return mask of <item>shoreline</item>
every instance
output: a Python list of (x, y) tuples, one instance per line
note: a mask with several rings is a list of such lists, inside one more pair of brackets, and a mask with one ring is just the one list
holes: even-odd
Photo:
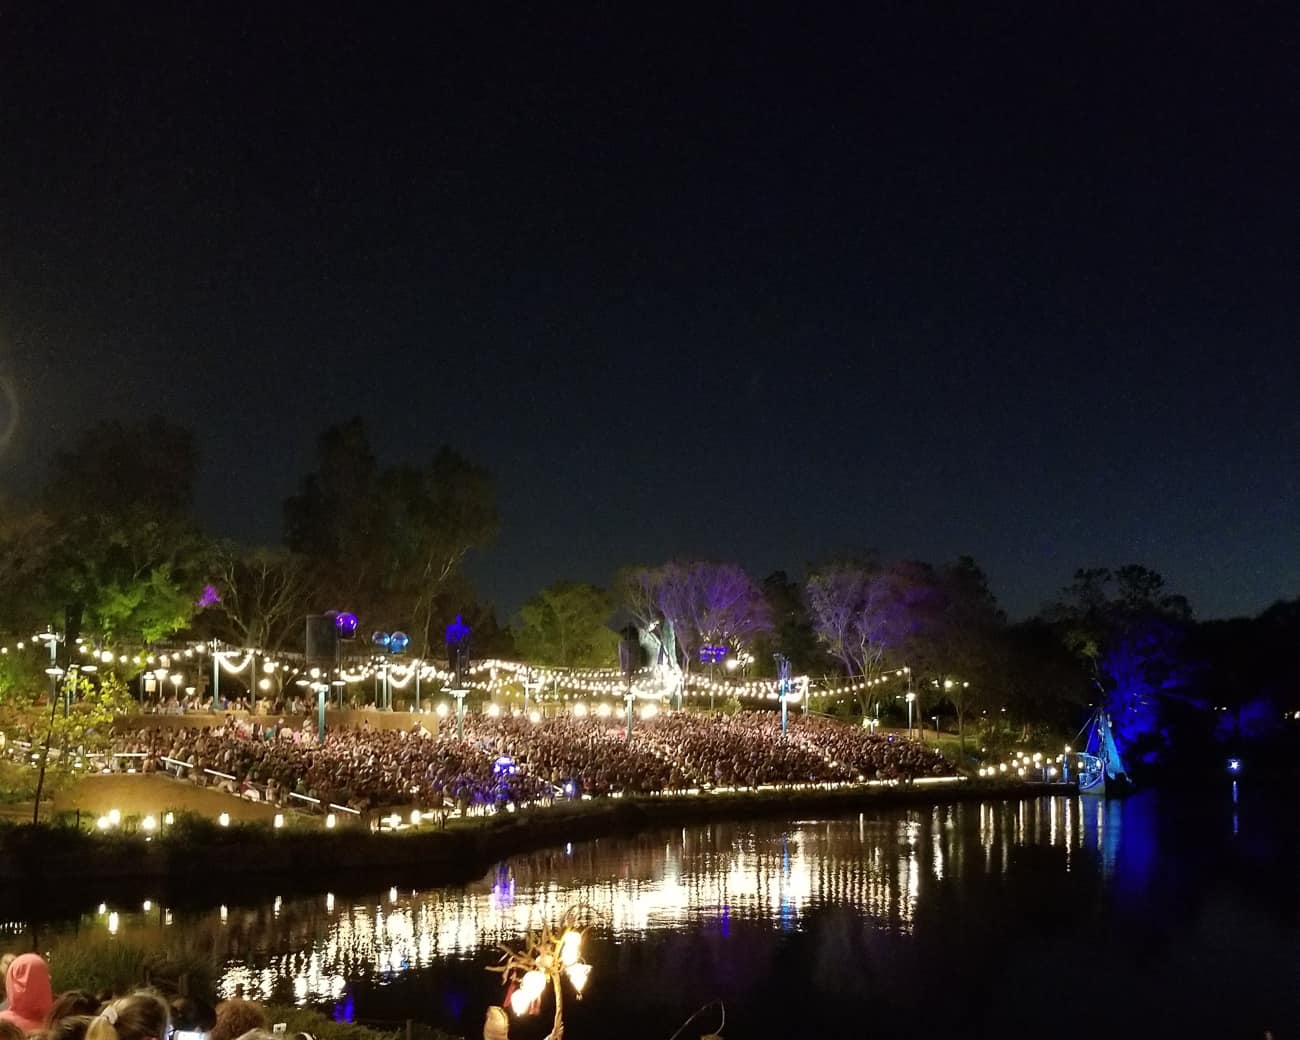
[[(178, 905), (252, 900), (307, 881), (344, 892), (384, 885), (423, 887), (464, 883), (480, 878), (499, 860), (567, 843), (633, 835), (660, 828), (722, 821), (840, 814), (858, 811), (1065, 793), (1064, 785), (962, 779), (948, 783), (875, 788), (749, 791), (682, 797), (640, 797), (572, 802), (449, 824), (448, 829), (376, 834), (355, 829), (277, 831), (259, 823), (221, 827), (205, 819), (183, 819), (168, 833), (147, 842), (143, 835), (97, 834), (59, 826), (16, 826), (0, 832), (0, 890), (37, 895), (45, 911), (61, 904), (95, 905), (109, 886), (117, 894), (167, 898)], [(213, 892), (212, 882), (237, 881), (237, 893)]]

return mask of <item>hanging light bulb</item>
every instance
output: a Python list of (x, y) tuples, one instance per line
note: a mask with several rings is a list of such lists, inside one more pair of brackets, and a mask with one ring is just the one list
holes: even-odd
[(533, 970), (524, 974), (520, 981), (518, 992), (525, 994), (530, 1004), (541, 996), (545, 989), (546, 983), (546, 976), (541, 970)]
[(562, 965), (576, 964), (580, 958), (582, 935), (579, 931), (569, 930), (562, 936), (558, 951), (558, 959)]
[(576, 993), (580, 996), (590, 976), (591, 970), (591, 965), (584, 963), (572, 963), (565, 968), (565, 972)]

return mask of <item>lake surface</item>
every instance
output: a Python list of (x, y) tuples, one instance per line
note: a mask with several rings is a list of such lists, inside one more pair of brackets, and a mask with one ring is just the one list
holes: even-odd
[[(1064, 797), (875, 812), (827, 820), (719, 824), (585, 843), (510, 859), (473, 885), (418, 890), (389, 888), (379, 875), (365, 897), (304, 890), (247, 904), (232, 890), (202, 911), (112, 902), (74, 920), (46, 921), (36, 932), (43, 950), (69, 942), (127, 942), (209, 953), (222, 964), (222, 993), (310, 1003), (359, 1021), (419, 1020), (479, 1038), (486, 1004), (501, 1002), (500, 977), (486, 973), (499, 943), (519, 943), (525, 928), (586, 903), (600, 918), (584, 949), (594, 969), (582, 1003), (566, 1000), (566, 1037), (667, 1040), (695, 1009), (720, 999), (726, 1008), (725, 1037), (1230, 1037), (1295, 1036), (1300, 1019), (1300, 824), (1291, 800), (1224, 786), (1181, 797), (1149, 792), (1109, 804)], [(550, 1020), (512, 1024), (512, 1038), (541, 1038)], [(681, 1035), (694, 1038), (716, 1029), (720, 1016), (712, 1009)], [(18, 946), (35, 922), (10, 922), (7, 948)]]

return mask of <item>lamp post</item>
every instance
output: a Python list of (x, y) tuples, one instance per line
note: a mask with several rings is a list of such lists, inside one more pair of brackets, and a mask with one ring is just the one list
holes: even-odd
[[(715, 665), (726, 657), (727, 649), (724, 645), (705, 645), (700, 648), (700, 662), (709, 664), (709, 677), (710, 681), (709, 696), (709, 706), (711, 712), (714, 707), (714, 695)], [(729, 670), (734, 670), (734, 659), (726, 661), (726, 665)]]
[(51, 747), (56, 713), (58, 704), (58, 680), (65, 673), (58, 665), (57, 652), (61, 637), (48, 626), (46, 632), (36, 638), (48, 644), (50, 663), (46, 670), (51, 679), (50, 700), (51, 712), (39, 768), (33, 808), (33, 826), (39, 822), (40, 801)]
[(523, 709), (525, 716), (528, 714), (530, 694), (535, 698), (539, 697), (543, 684), (542, 679), (525, 678), (522, 683), (524, 690), (524, 700)]
[(456, 716), (457, 740), (462, 742), (463, 738), (464, 706), (465, 700), (468, 690), (463, 688), (448, 690), (447, 692), (456, 699)]
[[(214, 638), (211, 642), (212, 666), (212, 711), (215, 713), (219, 711), (220, 701), (219, 693), (220, 689), (220, 642)], [(250, 696), (252, 696), (251, 690), (252, 684), (250, 671)]]
[(913, 736), (913, 706), (916, 700), (916, 694), (909, 690), (905, 695), (908, 711), (908, 734), (909, 738)]
[(781, 730), (782, 736), (786, 735), (788, 720), (788, 698), (791, 684), (790, 675), (790, 660), (782, 654), (778, 653), (773, 655), (777, 665), (779, 680), (779, 697), (781, 712)]

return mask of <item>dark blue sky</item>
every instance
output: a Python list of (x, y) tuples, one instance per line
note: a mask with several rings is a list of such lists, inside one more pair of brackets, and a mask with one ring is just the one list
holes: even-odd
[(319, 4), (0, 10), (0, 369), (23, 403), (19, 435), (0, 460), (4, 493), (30, 492), (52, 452), (95, 418), (160, 412), (195, 428), (204, 459), (200, 495), (203, 520), (215, 532), (274, 541), (281, 501), (310, 466), (317, 431), (355, 413), (365, 417), (384, 460), (419, 461), (447, 441), (492, 470), (499, 485), (505, 529), (496, 547), (471, 565), (482, 591), (509, 612), (535, 588), (560, 577), (605, 581), (618, 564), (694, 554), (737, 559), (758, 574), (862, 547), (935, 560), (973, 553), (1013, 614), (1033, 611), (1083, 565), (1150, 563), (1207, 616), (1253, 611), (1300, 592), (1300, 249), (1300, 73), (1300, 18), (1293, 4), (1241, 2), (1135, 10), (1135, 5), (864, 5), (850, 14), (714, 5), (660, 9), (530, 4), (484, 14), (435, 8), (410, 22)]

